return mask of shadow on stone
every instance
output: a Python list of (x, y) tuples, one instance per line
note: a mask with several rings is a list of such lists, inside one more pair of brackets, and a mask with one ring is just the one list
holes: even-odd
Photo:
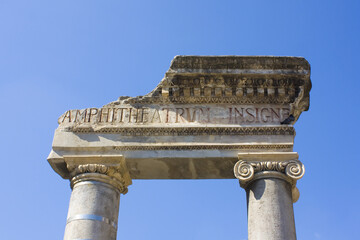
[(260, 200), (262, 197), (265, 191), (266, 183), (265, 181), (259, 180), (255, 182), (254, 182), (250, 188), (250, 191), (252, 191), (256, 200)]

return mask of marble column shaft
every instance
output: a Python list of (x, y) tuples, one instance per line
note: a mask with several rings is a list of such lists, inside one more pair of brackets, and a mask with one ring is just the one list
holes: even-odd
[[(98, 180), (108, 178), (108, 176), (96, 173), (89, 173), (76, 178), (73, 184), (73, 190), (71, 196), (65, 231), (64, 240), (81, 239), (104, 240), (115, 240), (117, 233), (117, 225), (119, 210), (120, 193), (119, 189), (108, 183)], [(81, 177), (85, 178), (82, 181)]]
[(64, 237), (64, 240), (116, 240), (117, 232), (117, 224), (119, 212), (120, 194), (127, 192), (127, 186), (131, 184), (131, 180), (126, 168), (125, 162), (122, 156), (106, 156), (96, 157), (70, 156), (65, 159), (70, 173), (72, 192), (69, 207)]
[(255, 180), (246, 189), (247, 194), (248, 212), (248, 230), (249, 240), (295, 240), (296, 236), (291, 189), (291, 185), (285, 180), (271, 177)]
[(296, 235), (293, 206), (293, 202), (297, 201), (299, 197), (299, 193), (296, 187), (296, 180), (300, 179), (304, 174), (304, 167), (301, 162), (297, 160), (298, 156), (297, 153), (254, 153), (250, 154), (239, 154), (240, 161), (235, 164), (234, 171), (235, 175), (239, 180), (242, 187), (246, 190), (247, 196), (248, 218), (248, 240), (296, 240)]

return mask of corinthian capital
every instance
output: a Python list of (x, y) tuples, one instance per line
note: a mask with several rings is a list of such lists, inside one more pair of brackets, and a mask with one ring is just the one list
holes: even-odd
[(70, 174), (71, 184), (71, 188), (77, 183), (84, 181), (95, 181), (104, 182), (109, 184), (118, 189), (121, 193), (126, 194), (127, 192), (127, 188), (132, 182), (126, 164), (124, 157), (121, 155), (68, 155), (64, 157), (67, 168)]
[(268, 153), (242, 153), (238, 154), (239, 161), (235, 164), (234, 169), (234, 173), (235, 177), (239, 179), (240, 184), (242, 188), (247, 188), (248, 184), (257, 179), (264, 178), (279, 178), (283, 179), (287, 181), (292, 185), (293, 201), (296, 202), (299, 197), (299, 192), (296, 186), (296, 181), (304, 176), (305, 170), (304, 166), (298, 159), (298, 154), (295, 152), (276, 152)]

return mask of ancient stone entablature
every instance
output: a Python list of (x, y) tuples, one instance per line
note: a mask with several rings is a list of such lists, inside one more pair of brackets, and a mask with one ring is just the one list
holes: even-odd
[(154, 90), (145, 96), (135, 97), (123, 97), (100, 108), (90, 108), (79, 110), (69, 110), (60, 117), (53, 144), (53, 150), (49, 157), (50, 164), (63, 178), (70, 178), (71, 174), (64, 160), (65, 155), (96, 155), (100, 154), (123, 155), (132, 178), (234, 178), (232, 168), (237, 160), (237, 154), (242, 152), (273, 151), (291, 152), (295, 133), (293, 126), (302, 111), (307, 110), (309, 105), (310, 75), (310, 66), (304, 58), (286, 57), (196, 56), (176, 56), (164, 78)]
[(67, 110), (58, 120), (59, 126), (55, 132), (53, 144), (48, 160), (54, 170), (66, 179), (70, 179), (72, 191), (64, 239), (116, 239), (117, 224), (120, 194), (125, 194), (133, 179), (215, 179), (238, 178), (241, 186), (246, 190), (248, 207), (248, 226), (249, 240), (268, 239), (295, 240), (296, 236), (293, 211), (293, 204), (300, 196), (295, 184), (304, 174), (305, 169), (293, 149), (295, 133), (293, 126), (302, 112), (309, 108), (309, 92), (311, 87), (309, 63), (303, 58), (291, 57), (193, 56), (176, 56), (164, 78), (155, 89), (145, 96), (133, 97), (123, 97), (100, 108), (93, 107), (80, 110)]

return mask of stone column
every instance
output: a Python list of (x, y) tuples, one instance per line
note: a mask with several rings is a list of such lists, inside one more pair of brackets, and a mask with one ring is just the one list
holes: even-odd
[(296, 186), (296, 181), (304, 175), (305, 170), (303, 165), (298, 159), (298, 154), (293, 152), (288, 153), (282, 152), (277, 152), (273, 153), (247, 153), (238, 155), (239, 161), (235, 164), (234, 171), (235, 176), (239, 179), (241, 187), (245, 189), (247, 194), (248, 214), (248, 240), (296, 240), (296, 234), (293, 207), (293, 202), (297, 201), (299, 197), (299, 192)]
[(65, 156), (65, 161), (69, 170), (71, 178), (71, 186), (73, 190), (71, 196), (65, 231), (64, 240), (115, 240), (117, 233), (117, 225), (119, 209), (120, 193), (125, 194), (127, 191), (127, 187), (131, 182), (125, 163), (124, 159), (117, 156), (103, 156), (99, 157), (89, 156)]

